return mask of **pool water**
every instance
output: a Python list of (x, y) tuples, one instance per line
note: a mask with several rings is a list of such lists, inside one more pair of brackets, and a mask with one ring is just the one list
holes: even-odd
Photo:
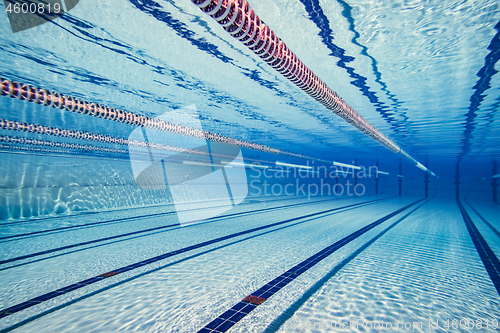
[(0, 105), (0, 332), (498, 332), (500, 316), (500, 210), (498, 198), (500, 129), (498, 119), (499, 102), (500, 6), (495, 0), (391, 1), (258, 0), (249, 5), (298, 58), (346, 103), (422, 166), (394, 153), (335, 114), (267, 64), (189, 0), (53, 1), (69, 11), (49, 22), (14, 33), (13, 16), (7, 13), (14, 0), (0, 4), (0, 71), (2, 95)]

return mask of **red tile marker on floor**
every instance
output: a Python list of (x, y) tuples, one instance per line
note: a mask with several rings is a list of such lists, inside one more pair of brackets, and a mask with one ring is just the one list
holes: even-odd
[(104, 273), (98, 276), (101, 277), (110, 277), (120, 274), (119, 272), (109, 271), (111, 272)]
[(268, 299), (256, 296), (250, 295), (243, 299), (244, 302), (251, 303), (256, 305), (260, 305), (261, 304)]

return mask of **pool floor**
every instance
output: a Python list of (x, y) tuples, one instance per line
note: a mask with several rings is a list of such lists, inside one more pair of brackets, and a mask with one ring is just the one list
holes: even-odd
[(363, 196), (359, 197), (276, 197), (270, 198), (250, 197), (221, 216), (184, 227), (179, 226), (173, 204), (78, 214), (63, 217), (1, 222), (0, 249), (1, 310), (0, 332), (223, 332), (497, 332), (500, 313), (498, 257), (500, 250), (500, 205), (494, 203), (418, 197)]

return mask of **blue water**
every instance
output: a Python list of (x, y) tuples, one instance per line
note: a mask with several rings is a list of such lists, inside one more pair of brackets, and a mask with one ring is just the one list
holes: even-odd
[[(427, 174), (333, 114), (269, 66), (188, 0), (114, 0), (98, 3), (82, 0), (69, 12), (48, 23), (13, 34), (4, 4), (0, 5), (0, 77), (102, 105), (275, 149), (278, 153), (226, 145), (47, 106), (0, 95), (1, 120), (106, 135), (112, 142), (0, 128), (0, 332), (321, 332), (497, 332), (500, 318), (500, 207), (498, 201), (500, 128), (497, 114), (500, 107), (500, 5), (495, 1), (377, 1), (263, 0), (250, 2), (254, 11), (317, 76), (374, 126), (437, 176)], [(349, 165), (333, 168), (333, 161)]]

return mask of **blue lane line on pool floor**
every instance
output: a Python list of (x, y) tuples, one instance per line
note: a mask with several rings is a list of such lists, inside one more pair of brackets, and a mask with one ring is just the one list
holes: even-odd
[(414, 205), (425, 199), (420, 199), (377, 220), (336, 242), (296, 265), (248, 296), (198, 331), (198, 333), (222, 333), (227, 331), (238, 322), (257, 307), (292, 281), (305, 272), (336, 251), (380, 224), (399, 214)]
[[(0, 241), (3, 242), (4, 240), (23, 237), (39, 235), (48, 233), (67, 230), (71, 229), (88, 227), (104, 225), (109, 223), (118, 222), (122, 222), (131, 220), (144, 218), (155, 217), (165, 215), (171, 215), (176, 214), (176, 211), (172, 211), (168, 212), (148, 214), (131, 217), (122, 218), (103, 221), (94, 222), (72, 226), (62, 227), (52, 229), (44, 230), (28, 233), (14, 235), (2, 237), (0, 237)], [(333, 200), (342, 199), (344, 198), (336, 198), (332, 199), (328, 199), (319, 201), (314, 201), (310, 203), (312, 203), (328, 201)], [(255, 202), (248, 202), (244, 203), (240, 203), (239, 206), (248, 204), (252, 204)], [(189, 211), (202, 210), (206, 208), (200, 208), (198, 209), (189, 209)], [(213, 206), (209, 208), (225, 207), (229, 205), (222, 206)], [(285, 199), (281, 200), (274, 200), (271, 202), (280, 201), (284, 201), (289, 199)], [(178, 223), (173, 225), (179, 225)], [(183, 211), (188, 211), (186, 210), (180, 210)]]
[(240, 236), (298, 220), (313, 217), (348, 208), (362, 205), (384, 200), (388, 199), (386, 198), (367, 201), (360, 203), (352, 204), (302, 216), (258, 227), (235, 233), (200, 243), (154, 257), (104, 273), (99, 275), (70, 285), (42, 295), (11, 307), (0, 310), (0, 319), (51, 299), (100, 281), (107, 278), (148, 265), (161, 260), (190, 251)]
[(456, 200), (458, 205), (464, 221), (471, 238), (482, 261), (485, 268), (499, 295), (500, 295), (500, 262), (483, 237), (475, 225), (460, 201)]
[(489, 222), (468, 202), (467, 203), (471, 209), (475, 212), (486, 225), (500, 238), (500, 232)]
[[(78, 225), (55, 228), (54, 229), (42, 230), (34, 232), (1, 237), (0, 236), (0, 241), (4, 242), (3, 241), (8, 239), (19, 238), (30, 236), (40, 235), (42, 234), (73, 229), (104, 225), (115, 222), (123, 222), (132, 220), (137, 219), (145, 218), (154, 217), (165, 215), (171, 215), (176, 214), (176, 210), (167, 212), (160, 213), (156, 213), (136, 216), (102, 221), (94, 222), (83, 224)], [(245, 203), (240, 203), (239, 205), (253, 204), (255, 202), (247, 202)], [(200, 210), (207, 209), (205, 208), (200, 208), (196, 209), (189, 209), (189, 211)], [(223, 206), (211, 206), (210, 208), (224, 207), (229, 205), (225, 205)], [(274, 200), (271, 202), (280, 201), (284, 201), (289, 199), (285, 199), (281, 200)], [(336, 199), (323, 200), (323, 201), (334, 200)], [(313, 202), (319, 202), (318, 200)], [(180, 211), (186, 211), (185, 209)], [(338, 199), (343, 199), (341, 198), (335, 198)], [(179, 225), (178, 223), (174, 225)]]
[[(37, 223), (41, 221), (48, 220), (52, 220), (64, 218), (77, 218), (84, 217), (87, 215), (102, 214), (102, 213), (106, 214), (111, 213), (136, 210), (141, 209), (149, 209), (158, 208), (166, 206), (170, 206), (175, 207), (174, 203), (166, 203), (162, 204), (158, 204), (139, 207), (122, 207), (122, 209), (111, 209), (99, 211), (84, 212), (72, 213), (70, 214), (53, 216), (37, 218), (36, 217), (23, 220), (19, 220), (11, 222), (4, 222), (0, 223), (0, 226), (19, 224)], [(246, 202), (240, 203), (240, 205), (245, 204), (249, 204), (254, 203), (254, 201), (260, 198), (267, 198), (264, 196), (254, 196), (249, 198), (250, 201)], [(270, 200), (271, 202), (278, 201), (291, 200), (297, 198), (288, 198), (286, 199), (282, 199)]]
[(328, 273), (318, 281), (310, 288), (297, 300), (284, 311), (284, 312), (272, 321), (262, 333), (275, 333), (280, 330), (284, 323), (288, 320), (314, 295), (322, 288), (341, 270), (355, 259), (359, 255), (379, 239), (404, 220), (420, 208), (433, 199), (428, 199), (394, 222), (366, 243), (364, 244), (349, 256), (343, 260), (338, 264)]
[[(180, 227), (178, 223), (172, 224), (126, 233), (93, 240), (87, 241), (69, 245), (25, 255), (20, 256), (3, 260), (0, 261), (0, 265), (39, 256), (77, 247), (120, 238), (144, 233), (176, 227)], [(323, 203), (329, 201), (338, 200), (338, 197), (333, 199), (329, 199), (310, 202), (306, 202), (267, 208), (256, 210), (235, 213), (218, 216), (206, 219), (205, 221), (209, 221), (227, 218), (237, 217), (241, 215), (251, 214), (265, 212), (271, 210), (278, 210), (297, 206), (314, 204), (319, 203)], [(7, 269), (17, 266), (11, 266), (6, 268)], [(5, 269), (2, 268), (0, 271)]]

